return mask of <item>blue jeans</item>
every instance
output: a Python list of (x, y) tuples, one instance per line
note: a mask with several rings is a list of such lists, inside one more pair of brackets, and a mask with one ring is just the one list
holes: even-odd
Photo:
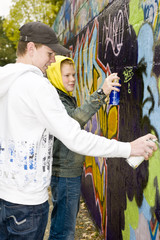
[(74, 237), (76, 221), (77, 214), (79, 210), (79, 206), (81, 189), (81, 176), (73, 178), (68, 178), (58, 177), (52, 176), (51, 184), (52, 196), (53, 206), (53, 210), (51, 216), (51, 220), (50, 233), (49, 240), (74, 240)]
[(43, 240), (43, 238), (48, 219), (48, 215), (49, 207), (48, 201), (42, 204), (38, 205), (23, 205), (11, 203), (4, 200), (0, 199), (0, 240)]

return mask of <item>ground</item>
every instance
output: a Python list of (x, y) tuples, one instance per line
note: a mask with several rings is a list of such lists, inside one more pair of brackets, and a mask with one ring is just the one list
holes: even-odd
[[(104, 239), (102, 235), (100, 233), (98, 229), (96, 229), (95, 225), (94, 225), (90, 215), (88, 211), (85, 203), (81, 197), (80, 206), (80, 210), (77, 217), (76, 229), (75, 236), (75, 240), (90, 240), (88, 239), (97, 240), (102, 240)], [(48, 224), (46, 230), (44, 238), (44, 240), (48, 240), (49, 231), (50, 225), (50, 214), (49, 215)], [(49, 211), (51, 214), (52, 209), (51, 196), (50, 189), (49, 191), (49, 195), (50, 211)]]

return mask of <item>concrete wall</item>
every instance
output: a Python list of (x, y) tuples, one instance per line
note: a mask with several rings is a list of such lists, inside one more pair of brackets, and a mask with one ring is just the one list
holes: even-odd
[[(76, 96), (79, 104), (83, 104), (84, 100), (103, 83), (105, 76), (117, 71), (121, 79), (121, 88), (120, 103), (118, 106), (104, 105), (86, 126), (86, 130), (110, 138), (117, 139), (123, 141), (131, 141), (140, 136), (150, 132), (154, 134), (160, 139), (160, 81), (159, 77), (160, 73), (160, 38), (159, 34), (160, 24), (159, 12), (160, 0), (117, 0), (113, 1), (91, 0), (70, 0), (66, 0), (57, 17), (53, 27), (59, 37), (60, 41), (72, 50), (72, 57), (76, 64), (77, 75)], [(96, 224), (104, 234), (104, 239), (111, 240), (128, 240), (141, 239), (139, 240), (159, 239), (160, 203), (160, 149), (152, 157), (149, 162), (145, 161), (134, 171), (123, 159), (106, 159), (87, 157), (84, 166), (84, 170), (82, 180), (82, 193), (86, 201), (89, 210)]]

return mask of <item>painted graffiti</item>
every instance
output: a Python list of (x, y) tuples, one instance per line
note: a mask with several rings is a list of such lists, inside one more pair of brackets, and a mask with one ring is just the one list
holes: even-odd
[(105, 53), (104, 58), (106, 58), (107, 51), (108, 47), (108, 44), (111, 43), (113, 52), (115, 56), (118, 56), (121, 50), (121, 48), (123, 44), (124, 25), (124, 19), (123, 12), (120, 10), (119, 9), (118, 15), (114, 17), (113, 22), (111, 22), (111, 17), (109, 14), (108, 26), (104, 20), (103, 29), (103, 42), (104, 42), (106, 47), (105, 48)]
[(125, 67), (124, 70), (123, 74), (124, 76), (124, 83), (127, 83), (128, 85), (128, 92), (130, 95), (131, 91), (130, 86), (130, 81), (131, 81), (134, 74), (133, 71), (133, 67)]
[[(115, 106), (104, 104), (101, 108), (86, 125), (85, 129), (95, 134), (102, 135), (111, 139), (117, 139), (123, 141), (132, 141), (136, 138), (149, 132), (154, 134), (160, 139), (159, 117), (160, 115), (160, 72), (159, 68), (160, 58), (160, 42), (159, 32), (160, 26), (159, 12), (160, 0), (147, 0), (91, 1), (78, 1), (75, 5), (73, 0), (71, 4), (71, 14), (69, 15), (69, 0), (67, 0), (67, 14), (66, 19), (62, 8), (60, 15), (62, 22), (57, 16), (57, 28), (58, 34), (63, 37), (60, 39), (71, 49), (77, 72), (75, 94), (79, 105), (83, 104), (84, 100), (98, 88), (102, 86), (106, 76), (113, 72), (117, 72), (120, 77), (122, 86), (121, 87), (120, 102), (119, 106)], [(160, 166), (160, 150), (157, 151), (148, 163), (146, 160), (135, 172), (123, 159), (109, 159), (86, 157), (82, 179), (82, 192), (94, 220), (97, 225), (104, 234), (104, 238), (108, 240), (116, 239), (120, 240), (124, 239), (127, 240), (140, 239), (141, 235), (145, 239), (158, 240), (160, 216), (160, 178), (159, 174)], [(61, 22), (61, 30), (58, 26), (59, 22)], [(84, 19), (84, 15), (88, 16)], [(83, 18), (83, 22), (79, 20)]]
[(141, 3), (142, 9), (143, 7), (144, 17), (145, 22), (146, 20), (153, 24), (153, 25), (155, 24), (158, 12), (159, 2), (159, 0), (144, 0), (146, 1), (142, 1)]

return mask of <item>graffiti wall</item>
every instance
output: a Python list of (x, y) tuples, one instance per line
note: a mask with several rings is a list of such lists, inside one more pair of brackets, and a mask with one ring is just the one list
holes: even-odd
[[(153, 133), (160, 141), (160, 16), (160, 0), (78, 0), (66, 0), (59, 13), (53, 26), (61, 42), (67, 46), (72, 51), (72, 57), (75, 61), (77, 74), (76, 79), (76, 88), (75, 95), (79, 105), (83, 103), (85, 99), (99, 87), (101, 86), (106, 76), (116, 71), (120, 77), (122, 85), (120, 95), (120, 101), (119, 105), (104, 104), (101, 108), (85, 126), (86, 130), (96, 134), (122, 141), (130, 141), (149, 132)], [(158, 149), (149, 161), (145, 161), (135, 170), (126, 163), (125, 159), (109, 159), (86, 157), (82, 179), (82, 193), (95, 223), (104, 235), (104, 239), (111, 240), (142, 240), (159, 239), (160, 203), (160, 149)]]

